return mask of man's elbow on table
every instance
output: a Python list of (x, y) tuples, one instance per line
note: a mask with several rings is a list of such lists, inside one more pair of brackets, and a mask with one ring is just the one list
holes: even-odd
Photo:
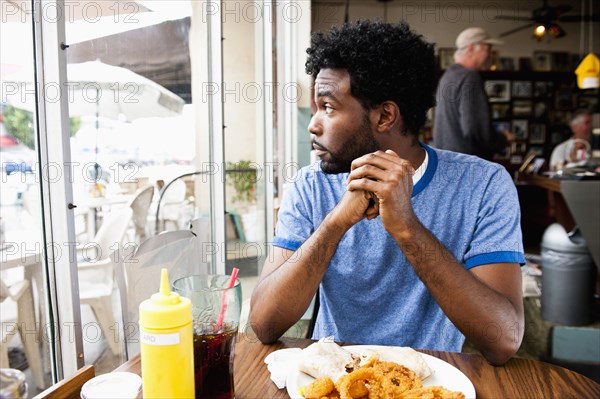
[(490, 348), (487, 350), (481, 350), (482, 354), (489, 363), (494, 366), (502, 366), (512, 358), (517, 352), (520, 347), (522, 341), (523, 335), (521, 331), (518, 338), (514, 337), (502, 339)]
[(279, 339), (285, 330), (280, 332), (281, 328), (277, 328), (277, 323), (273, 322), (271, 317), (267, 316), (267, 312), (256, 309), (260, 308), (251, 303), (251, 307), (249, 316), (250, 326), (257, 337), (263, 344), (271, 344)]

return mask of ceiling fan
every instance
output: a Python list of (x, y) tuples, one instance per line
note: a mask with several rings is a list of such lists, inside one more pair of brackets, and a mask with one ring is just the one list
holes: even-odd
[(534, 35), (539, 41), (546, 34), (554, 38), (559, 38), (565, 36), (566, 32), (559, 23), (566, 23), (586, 21), (591, 21), (596, 22), (600, 21), (600, 15), (596, 14), (589, 14), (573, 15), (567, 14), (571, 11), (572, 6), (565, 4), (553, 6), (548, 5), (548, 0), (543, 0), (543, 5), (533, 10), (530, 17), (506, 16), (499, 16), (496, 18), (501, 20), (522, 21), (531, 21), (525, 25), (518, 27), (502, 33), (498, 36), (503, 37), (529, 28), (534, 27)]

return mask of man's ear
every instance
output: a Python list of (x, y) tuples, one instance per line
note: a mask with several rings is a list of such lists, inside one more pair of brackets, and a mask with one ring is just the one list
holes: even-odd
[(400, 131), (402, 131), (403, 123), (402, 117), (398, 106), (395, 102), (391, 101), (385, 101), (376, 108), (377, 111), (376, 116), (377, 119), (376, 124), (376, 130), (383, 133), (384, 132), (392, 130), (398, 125), (400, 127)]

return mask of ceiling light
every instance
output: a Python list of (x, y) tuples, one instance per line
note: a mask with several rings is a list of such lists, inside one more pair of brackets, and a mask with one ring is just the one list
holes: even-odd
[(544, 35), (546, 31), (546, 29), (544, 25), (540, 24), (535, 27), (533, 34), (536, 39), (541, 40), (541, 39)]
[(560, 25), (550, 22), (552, 23), (541, 24), (537, 25), (534, 29), (533, 34), (534, 38), (536, 38), (539, 42), (546, 34), (552, 38), (560, 38), (566, 36), (566, 33)]
[(551, 37), (556, 38), (565, 37), (566, 33), (559, 24), (554, 23), (550, 23), (547, 27), (547, 32)]

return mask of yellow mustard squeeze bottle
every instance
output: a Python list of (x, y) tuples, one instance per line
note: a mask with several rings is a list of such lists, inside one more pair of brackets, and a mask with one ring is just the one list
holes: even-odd
[(141, 303), (139, 307), (139, 313), (141, 360), (141, 366), (144, 398), (194, 398), (193, 332), (192, 327), (192, 309), (190, 300), (170, 291), (167, 269), (161, 269), (160, 291)]

